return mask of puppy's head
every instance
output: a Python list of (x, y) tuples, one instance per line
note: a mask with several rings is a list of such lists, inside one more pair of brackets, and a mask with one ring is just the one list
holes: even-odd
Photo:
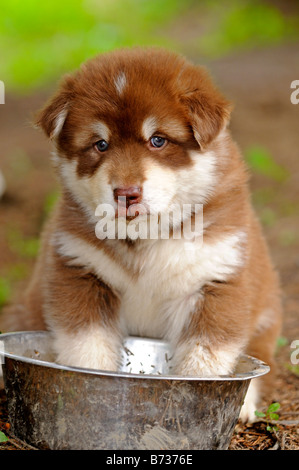
[(78, 72), (65, 78), (59, 91), (38, 115), (37, 123), (54, 142), (56, 147), (55, 161), (65, 188), (88, 213), (93, 214), (100, 204), (110, 204), (117, 214), (121, 206), (123, 215), (129, 216), (131, 207), (141, 205), (148, 214), (159, 214), (169, 211), (176, 205), (204, 203), (215, 186), (215, 155), (210, 149), (211, 144), (227, 123), (231, 106), (214, 87), (205, 71), (188, 63), (184, 58), (160, 49), (136, 49), (123, 50), (101, 55), (84, 64)]

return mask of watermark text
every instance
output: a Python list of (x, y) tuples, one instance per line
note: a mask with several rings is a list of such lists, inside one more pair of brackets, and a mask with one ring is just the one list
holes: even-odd
[(299, 80), (293, 80), (290, 87), (293, 89), (295, 89), (291, 94), (290, 99), (292, 104), (296, 104), (295, 105), (299, 103)]
[(189, 241), (201, 241), (203, 234), (203, 204), (186, 204), (174, 206), (168, 211), (163, 211), (159, 213), (151, 213), (148, 208), (140, 204), (133, 204), (126, 208), (123, 203), (116, 208), (109, 204), (100, 204), (95, 211), (95, 216), (99, 218), (95, 228), (96, 237), (100, 239), (129, 239), (133, 240), (142, 239), (149, 239), (153, 240), (162, 239), (183, 239)]
[(294, 350), (291, 354), (290, 359), (292, 364), (294, 365), (298, 365), (299, 363), (299, 340), (293, 340), (290, 346), (292, 350), (293, 348)]
[(0, 104), (5, 104), (5, 87), (4, 82), (0, 80)]

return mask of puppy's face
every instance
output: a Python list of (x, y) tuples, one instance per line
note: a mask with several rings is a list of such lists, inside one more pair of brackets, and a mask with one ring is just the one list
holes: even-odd
[[(102, 55), (88, 62), (75, 74), (66, 78), (59, 92), (41, 112), (36, 122), (56, 144), (55, 160), (65, 188), (82, 207), (92, 215), (100, 204), (110, 204), (114, 209), (116, 215), (133, 216), (138, 213), (159, 214), (170, 211), (176, 205), (204, 203), (215, 185), (215, 155), (209, 149), (209, 145), (225, 125), (229, 115), (229, 105), (212, 85), (205, 71), (191, 65), (182, 58), (168, 52), (152, 49), (130, 49)], [(138, 212), (134, 211), (138, 204)]]

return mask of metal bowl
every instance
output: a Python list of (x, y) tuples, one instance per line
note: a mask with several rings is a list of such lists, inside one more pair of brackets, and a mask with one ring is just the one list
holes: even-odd
[(46, 332), (20, 332), (1, 335), (4, 380), (8, 403), (8, 411), (12, 431), (15, 436), (41, 449), (56, 449), (160, 450), (227, 449), (246, 393), (251, 380), (268, 372), (270, 367), (257, 359), (247, 356), (241, 357), (233, 376), (201, 377), (176, 376), (171, 374), (171, 350), (165, 341), (133, 337), (125, 339), (120, 372), (110, 372), (63, 366), (54, 363), (50, 348), (50, 334)]

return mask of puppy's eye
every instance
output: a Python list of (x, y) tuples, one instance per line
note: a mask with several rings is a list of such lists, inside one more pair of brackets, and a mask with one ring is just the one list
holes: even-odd
[(162, 137), (158, 136), (153, 136), (150, 140), (150, 144), (155, 148), (162, 148), (166, 143), (166, 139)]
[(100, 152), (104, 152), (108, 149), (109, 145), (105, 140), (100, 140), (94, 144), (94, 147)]

